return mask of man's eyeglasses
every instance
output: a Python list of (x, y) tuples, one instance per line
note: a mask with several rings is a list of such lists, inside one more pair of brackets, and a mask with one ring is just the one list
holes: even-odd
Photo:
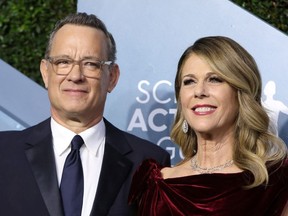
[(54, 71), (57, 75), (61, 75), (65, 76), (69, 74), (75, 65), (79, 65), (80, 70), (86, 78), (87, 77), (95, 78), (99, 77), (101, 70), (103, 65), (107, 65), (109, 66), (114, 62), (110, 61), (101, 61), (96, 59), (90, 58), (78, 60), (79, 61), (70, 58), (58, 57), (47, 57), (46, 59), (50, 62)]

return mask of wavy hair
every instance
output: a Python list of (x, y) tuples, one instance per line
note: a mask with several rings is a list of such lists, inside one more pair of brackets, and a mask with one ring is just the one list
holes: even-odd
[(181, 87), (181, 75), (183, 66), (186, 61), (193, 53), (205, 60), (214, 72), (218, 73), (220, 77), (236, 90), (239, 103), (239, 110), (235, 125), (234, 139), (235, 139), (233, 159), (235, 164), (241, 169), (250, 171), (254, 177), (254, 181), (245, 187), (250, 188), (255, 187), (264, 183), (268, 183), (269, 178), (268, 171), (269, 167), (283, 160), (287, 155), (287, 148), (284, 142), (269, 131), (269, 118), (265, 109), (261, 103), (261, 92), (262, 86), (260, 73), (254, 59), (245, 49), (232, 39), (221, 36), (211, 36), (198, 39), (194, 44), (186, 49), (182, 55), (178, 63), (177, 73), (175, 79), (175, 94), (177, 101), (177, 111), (171, 134), (171, 138), (175, 143), (179, 145), (184, 156), (184, 161), (187, 161), (195, 155), (197, 151), (197, 140), (195, 132), (189, 127), (187, 134), (182, 132), (182, 124), (184, 120), (179, 94)]

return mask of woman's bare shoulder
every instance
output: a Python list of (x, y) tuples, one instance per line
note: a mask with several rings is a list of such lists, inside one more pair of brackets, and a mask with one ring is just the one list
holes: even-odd
[(196, 173), (191, 169), (190, 164), (190, 163), (191, 162), (187, 161), (173, 167), (166, 167), (162, 169), (161, 168), (161, 172), (163, 179), (172, 178), (184, 177), (185, 176), (193, 175)]

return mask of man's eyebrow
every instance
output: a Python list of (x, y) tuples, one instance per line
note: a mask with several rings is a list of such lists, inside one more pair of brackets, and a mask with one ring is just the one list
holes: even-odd
[(95, 56), (85, 56), (79, 59), (90, 59), (99, 60), (99, 58)]
[(56, 56), (50, 56), (53, 58), (58, 58), (56, 59), (63, 58), (67, 58), (65, 59), (69, 58), (67, 59), (73, 59), (68, 55), (60, 55)]

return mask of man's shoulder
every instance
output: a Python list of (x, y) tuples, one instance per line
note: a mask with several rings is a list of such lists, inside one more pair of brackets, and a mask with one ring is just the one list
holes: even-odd
[(104, 122), (105, 122), (107, 135), (106, 138), (110, 141), (116, 143), (118, 144), (116, 145), (121, 145), (121, 143), (126, 146), (128, 145), (130, 149), (130, 154), (129, 155), (134, 158), (135, 161), (137, 157), (137, 160), (141, 161), (145, 159), (151, 158), (161, 162), (161, 164), (169, 164), (170, 158), (170, 157), (169, 153), (159, 146), (145, 139), (130, 133), (122, 130), (116, 127), (109, 122), (105, 119)]
[(44, 130), (46, 130), (47, 126), (49, 126), (50, 119), (47, 119), (37, 124), (22, 130), (13, 130), (1, 131), (0, 134), (0, 143), (7, 142), (5, 141), (19, 140), (19, 141), (24, 139), (24, 138), (29, 136), (34, 133), (40, 133)]
[(0, 140), (1, 140), (0, 142), (2, 142), (6, 139), (12, 138), (16, 138), (15, 139), (23, 134), (25, 134), (25, 129), (23, 130), (18, 130), (2, 131), (0, 133)]
[(118, 141), (119, 139), (120, 141), (122, 136), (122, 140), (126, 140), (128, 142), (132, 145), (134, 144), (138, 145), (139, 143), (143, 144), (147, 146), (147, 145), (152, 146), (153, 149), (154, 145), (156, 148), (159, 148), (156, 144), (152, 143), (152, 142), (140, 137), (128, 132), (118, 128), (111, 123), (105, 119), (104, 121), (106, 126), (107, 131), (109, 134), (109, 136), (113, 135), (111, 136), (117, 137)]

